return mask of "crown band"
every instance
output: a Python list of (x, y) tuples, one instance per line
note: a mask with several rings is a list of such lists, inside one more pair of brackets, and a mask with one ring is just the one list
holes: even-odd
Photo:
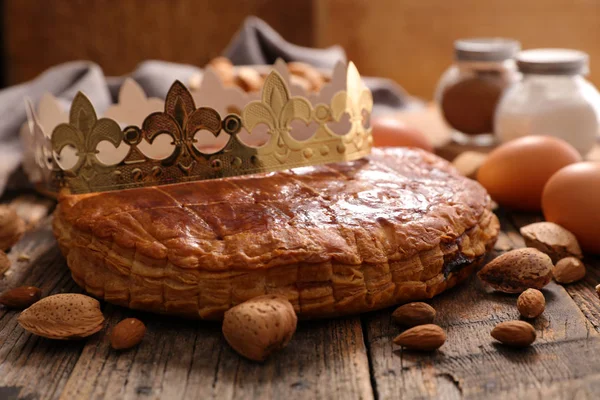
[[(215, 109), (208, 107), (196, 108), (192, 95), (182, 83), (177, 81), (171, 86), (164, 104), (164, 111), (151, 113), (143, 121), (141, 127), (129, 125), (122, 129), (117, 122), (109, 118), (98, 118), (93, 106), (85, 95), (78, 93), (71, 106), (68, 123), (62, 123), (55, 127), (49, 139), (33, 117), (33, 144), (25, 151), (34, 151), (33, 157), (50, 192), (56, 192), (65, 189), (74, 194), (144, 187), (281, 170), (303, 166), (359, 159), (370, 153), (372, 142), (371, 131), (363, 125), (364, 113), (370, 114), (373, 104), (371, 94), (363, 85), (354, 65), (350, 64), (347, 71), (346, 90), (335, 93), (328, 104), (312, 104), (306, 97), (292, 96), (282, 75), (274, 69), (268, 76), (263, 86), (261, 99), (247, 103), (239, 115), (232, 113), (222, 118)], [(129, 147), (125, 157), (115, 163), (107, 164), (99, 159), (98, 145), (105, 140), (117, 149), (123, 142)], [(165, 134), (170, 137), (172, 152), (165, 157), (157, 158), (150, 156), (140, 149), (142, 142), (151, 146), (156, 138)], [(238, 136), (242, 128), (251, 133), (260, 123), (268, 126), (268, 141), (259, 147), (246, 145)], [(200, 146), (196, 137), (198, 131), (209, 131), (216, 139), (223, 135), (230, 135), (224, 147), (213, 153)], [(316, 123), (316, 132), (307, 140), (297, 140), (292, 134), (291, 123), (295, 119), (307, 124)], [(349, 131), (344, 134), (334, 133), (327, 124), (341, 120), (343, 114), (347, 114), (350, 122)], [(74, 165), (65, 166), (64, 151), (68, 147), (73, 149)]]

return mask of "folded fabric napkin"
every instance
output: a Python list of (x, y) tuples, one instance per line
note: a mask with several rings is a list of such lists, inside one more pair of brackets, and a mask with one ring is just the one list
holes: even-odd
[[(59, 65), (49, 69), (33, 80), (0, 91), (0, 195), (8, 187), (22, 187), (28, 183), (19, 174), (19, 179), (8, 179), (20, 166), (22, 150), (18, 133), (21, 125), (27, 120), (24, 99), (29, 97), (35, 105), (39, 102), (43, 94), (48, 92), (56, 96), (67, 110), (77, 92), (82, 91), (88, 96), (98, 111), (102, 112), (116, 101), (119, 88), (126, 77), (106, 77), (99, 66), (92, 62), (78, 61)], [(299, 61), (306, 62), (318, 67), (332, 68), (338, 60), (346, 61), (346, 56), (342, 48), (335, 46), (325, 49), (316, 49), (297, 46), (287, 42), (265, 22), (255, 17), (249, 17), (231, 41), (223, 55), (231, 59), (235, 65), (272, 64), (279, 56), (286, 61)], [(164, 98), (174, 80), (187, 82), (191, 76), (200, 71), (199, 67), (153, 60), (142, 62), (130, 75), (144, 90), (148, 96)], [(390, 80), (381, 78), (364, 78), (366, 85), (373, 91), (375, 113), (417, 106), (421, 103), (406, 94), (403, 89)]]

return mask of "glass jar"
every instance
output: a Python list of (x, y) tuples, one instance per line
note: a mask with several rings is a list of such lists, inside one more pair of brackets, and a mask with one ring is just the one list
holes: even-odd
[(592, 149), (600, 131), (600, 95), (595, 87), (583, 77), (588, 71), (588, 54), (579, 51), (564, 49), (535, 49), (521, 52), (517, 57), (517, 65), (524, 78), (508, 90), (500, 101), (495, 122), (495, 130), (499, 140), (503, 142), (526, 135), (545, 135), (560, 138), (570, 143), (584, 156)]
[(513, 59), (520, 48), (519, 42), (509, 39), (491, 38), (489, 39), (465, 39), (456, 41), (454, 45), (454, 64), (448, 68), (442, 76), (437, 87), (435, 97), (444, 118), (452, 130), (452, 137), (454, 141), (462, 144), (489, 145), (494, 142), (493, 128), (494, 116), (497, 104), (505, 89), (520, 78)]

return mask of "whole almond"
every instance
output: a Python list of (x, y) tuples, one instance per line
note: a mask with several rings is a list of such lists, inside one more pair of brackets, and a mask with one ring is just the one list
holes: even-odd
[(11, 264), (11, 262), (7, 255), (4, 251), (0, 250), (0, 275), (3, 275), (10, 268)]
[(407, 330), (393, 339), (394, 343), (411, 350), (430, 351), (436, 350), (444, 344), (446, 340), (446, 334), (442, 328), (434, 324), (426, 324), (417, 326), (416, 326)]
[(580, 280), (584, 278), (586, 274), (586, 270), (585, 266), (581, 260), (577, 258), (573, 257), (567, 257), (558, 261), (554, 268), (553, 273), (554, 278), (556, 282), (563, 284), (567, 284), (575, 282)]
[(11, 207), (6, 205), (0, 205), (0, 250), (6, 251), (14, 245), (21, 237), (25, 231), (26, 225), (23, 219), (19, 217), (15, 210)]
[(302, 77), (307, 81), (309, 85), (308, 90), (313, 91), (319, 91), (324, 83), (324, 78), (322, 74), (315, 68), (311, 65), (306, 63), (300, 62), (289, 62), (287, 65), (288, 69), (292, 76)]
[(22, 312), (18, 319), (19, 324), (26, 330), (37, 335), (53, 339), (73, 339), (87, 337), (102, 329), (104, 322), (104, 317), (100, 309), (100, 305), (97, 300), (83, 294), (57, 294), (43, 298)]
[(452, 161), (452, 165), (458, 170), (460, 174), (467, 177), (472, 179), (476, 179), (477, 172), (480, 166), (484, 163), (488, 156), (486, 153), (479, 152), (475, 151), (465, 151), (459, 155)]
[(491, 332), (491, 336), (495, 339), (508, 346), (515, 347), (526, 347), (532, 344), (536, 338), (536, 332), (532, 325), (524, 321), (507, 321), (498, 324)]
[(305, 78), (301, 76), (295, 75), (290, 75), (290, 83), (293, 85), (301, 87), (306, 93), (310, 93), (312, 89), (311, 83)]
[(434, 308), (427, 304), (422, 302), (412, 302), (398, 307), (392, 314), (392, 318), (394, 322), (402, 326), (409, 327), (432, 323), (436, 315), (436, 312)]
[(235, 82), (240, 88), (246, 92), (255, 92), (261, 89), (263, 83), (263, 79), (260, 75), (256, 69), (249, 67), (239, 67), (237, 71), (237, 75), (235, 78)]
[(519, 295), (517, 302), (517, 306), (518, 310), (523, 317), (528, 318), (535, 318), (542, 314), (545, 308), (545, 299), (543, 295), (539, 290), (535, 289), (528, 289)]
[(550, 222), (538, 222), (522, 227), (520, 232), (524, 239), (527, 246), (535, 248), (550, 256), (554, 263), (565, 257), (573, 256), (578, 258), (582, 258), (582, 252), (578, 242), (574, 234), (557, 224)]
[(135, 318), (128, 318), (119, 322), (113, 329), (110, 336), (111, 347), (117, 350), (128, 349), (135, 346), (141, 342), (146, 332), (146, 328), (143, 322)]
[(596, 285), (595, 289), (598, 296), (599, 298), (600, 296), (600, 284), (599, 284), (597, 285)]
[(31, 286), (20, 286), (7, 291), (0, 295), (0, 303), (9, 308), (22, 309), (30, 306), (41, 299), (41, 291), (39, 288)]
[(203, 77), (204, 76), (200, 73), (194, 73), (188, 80), (187, 85), (190, 90), (199, 90), (202, 83)]
[(235, 76), (234, 71), (234, 66), (228, 58), (219, 56), (211, 60), (207, 66), (211, 67), (220, 79), (224, 86), (230, 86), (234, 85)]
[(296, 329), (297, 317), (292, 305), (285, 297), (276, 295), (265, 295), (251, 299), (228, 310), (225, 314), (222, 329), (225, 338), (232, 348), (240, 354), (252, 360), (263, 361), (272, 353), (285, 347), (291, 339)]
[(520, 293), (529, 288), (541, 289), (551, 281), (553, 264), (549, 256), (536, 249), (530, 248), (523, 248), (514, 250), (504, 253), (487, 264), (478, 274), (479, 278), (496, 290), (507, 293)]

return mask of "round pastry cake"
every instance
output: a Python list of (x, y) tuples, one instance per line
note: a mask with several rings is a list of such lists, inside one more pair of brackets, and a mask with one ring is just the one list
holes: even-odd
[(232, 306), (262, 294), (279, 294), (287, 297), (301, 318), (325, 317), (364, 312), (414, 300), (430, 298), (465, 279), (482, 261), (498, 235), (499, 223), (492, 211), (488, 194), (478, 183), (462, 176), (448, 163), (435, 155), (415, 148), (373, 149), (371, 156), (357, 161), (299, 168), (288, 171), (109, 192), (61, 196), (54, 218), (54, 231), (75, 281), (90, 293), (109, 302), (132, 308), (204, 319), (219, 319)]

